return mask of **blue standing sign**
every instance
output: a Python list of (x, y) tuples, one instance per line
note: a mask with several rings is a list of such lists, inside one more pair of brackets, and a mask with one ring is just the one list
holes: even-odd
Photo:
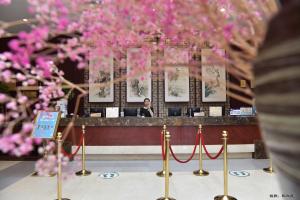
[(34, 128), (32, 133), (32, 137), (35, 138), (49, 139), (53, 139), (57, 130), (60, 117), (61, 113), (59, 112), (52, 112), (40, 111), (37, 116), (35, 120)]

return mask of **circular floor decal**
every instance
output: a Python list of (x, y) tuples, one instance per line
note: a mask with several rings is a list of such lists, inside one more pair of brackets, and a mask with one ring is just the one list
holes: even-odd
[(104, 179), (112, 179), (119, 176), (119, 173), (115, 172), (106, 172), (99, 175), (99, 176)]
[(250, 176), (250, 173), (246, 171), (229, 171), (229, 174), (233, 176), (242, 177), (246, 177)]

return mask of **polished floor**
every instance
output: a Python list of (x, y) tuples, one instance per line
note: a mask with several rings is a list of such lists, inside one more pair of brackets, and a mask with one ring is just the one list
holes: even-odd
[[(162, 178), (156, 177), (155, 172), (161, 168), (161, 162), (156, 160), (144, 161), (91, 161), (87, 162), (87, 168), (93, 171), (92, 175), (85, 177), (70, 176), (63, 182), (63, 196), (73, 200), (127, 200), (131, 199), (136, 200), (155, 200), (163, 195), (164, 182)], [(0, 173), (0, 200), (41, 200), (53, 200), (56, 196), (56, 177), (30, 177), (34, 166), (34, 162), (14, 162), (0, 161), (1, 170)], [(174, 174), (170, 180), (170, 195), (178, 200), (210, 200), (215, 196), (223, 193), (223, 183), (222, 160), (204, 160), (205, 168), (210, 171), (210, 175), (206, 177), (196, 177), (190, 172), (197, 168), (197, 160), (184, 165), (171, 161), (171, 168)], [(245, 177), (238, 177), (229, 175), (229, 194), (240, 200), (266, 200), (273, 199), (272, 195), (282, 195), (278, 182), (276, 173), (271, 175), (260, 170), (268, 165), (268, 160), (240, 159), (231, 159), (229, 163), (230, 165), (230, 170), (243, 170), (249, 172), (251, 176)], [(118, 172), (119, 176), (112, 179), (104, 179), (99, 176), (105, 172)], [(66, 173), (78, 170), (81, 166), (76, 162), (72, 162), (67, 169), (64, 169)], [(282, 198), (275, 198), (278, 200)]]

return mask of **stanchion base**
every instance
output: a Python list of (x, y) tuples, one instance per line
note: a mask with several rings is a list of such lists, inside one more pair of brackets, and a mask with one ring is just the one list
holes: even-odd
[(71, 200), (67, 198), (62, 198), (60, 199), (54, 199), (57, 200)]
[(75, 173), (77, 177), (78, 176), (87, 176), (91, 174), (91, 172), (87, 170), (81, 170)]
[(197, 170), (193, 172), (194, 175), (199, 176), (208, 176), (209, 174), (209, 172), (204, 170)]
[[(160, 177), (165, 177), (165, 171), (160, 171), (155, 174)], [(172, 176), (172, 172), (169, 172), (169, 176)]]
[(236, 198), (231, 196), (225, 195), (219, 195), (215, 197), (214, 196), (214, 200), (238, 200)]
[(269, 168), (264, 168), (263, 171), (267, 173), (274, 173), (274, 169), (271, 167), (267, 167)]
[(165, 198), (166, 197), (162, 197), (156, 200), (177, 200), (171, 197)]
[(37, 173), (39, 172), (34, 172), (34, 173), (30, 175), (33, 177), (52, 177), (56, 176), (56, 174), (52, 174), (44, 175), (42, 176)]

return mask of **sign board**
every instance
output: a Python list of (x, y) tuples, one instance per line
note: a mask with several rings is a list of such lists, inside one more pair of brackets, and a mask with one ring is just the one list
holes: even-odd
[(34, 128), (32, 133), (32, 137), (35, 138), (50, 139), (54, 138), (55, 135), (57, 130), (60, 118), (61, 112), (52, 112), (40, 111), (37, 116), (35, 120)]
[(118, 118), (119, 116), (119, 108), (117, 107), (107, 107), (106, 110), (106, 118)]
[(223, 110), (222, 106), (209, 106), (209, 116), (216, 117), (222, 116), (222, 110)]

